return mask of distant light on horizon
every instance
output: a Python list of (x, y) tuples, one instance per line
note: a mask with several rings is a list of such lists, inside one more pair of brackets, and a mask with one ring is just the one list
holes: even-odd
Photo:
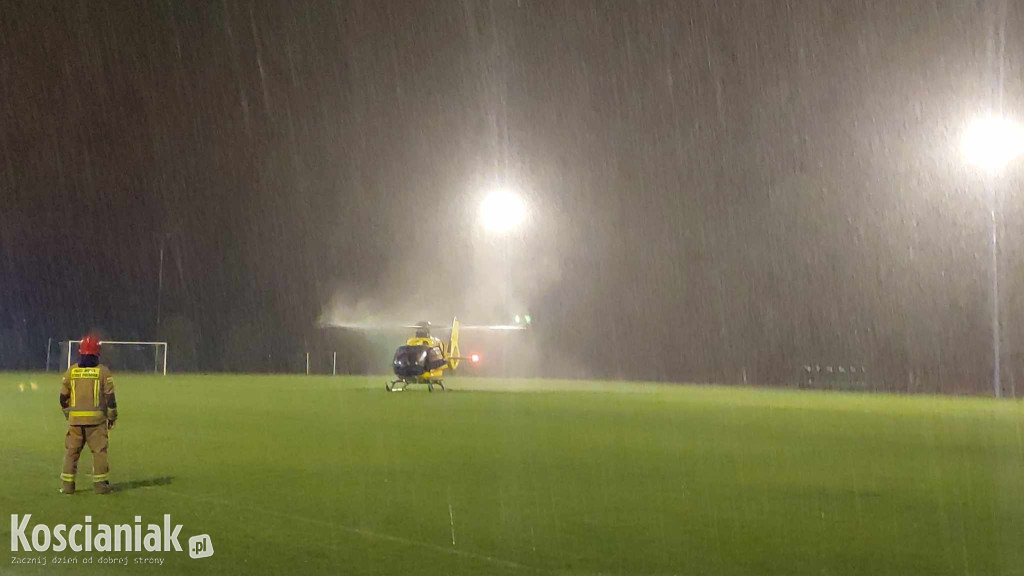
[(969, 162), (991, 174), (998, 173), (1024, 152), (1024, 130), (1019, 123), (1009, 118), (993, 115), (989, 115), (976, 120), (969, 125), (963, 138), (963, 152)]
[(502, 188), (493, 191), (486, 196), (480, 206), (480, 217), (483, 227), (490, 232), (500, 234), (507, 233), (518, 228), (526, 218), (526, 208), (525, 203), (521, 197), (511, 191)]

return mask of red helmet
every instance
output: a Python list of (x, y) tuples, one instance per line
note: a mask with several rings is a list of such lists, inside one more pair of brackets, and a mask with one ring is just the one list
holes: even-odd
[(80, 355), (87, 355), (100, 356), (101, 346), (99, 338), (97, 336), (89, 335), (84, 337), (80, 343), (79, 352)]

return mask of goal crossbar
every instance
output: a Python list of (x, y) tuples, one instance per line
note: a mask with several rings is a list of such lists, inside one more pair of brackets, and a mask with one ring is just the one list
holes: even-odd
[[(154, 345), (158, 350), (160, 346), (164, 346), (164, 353), (162, 363), (162, 374), (166, 376), (167, 366), (167, 342), (141, 341), (118, 341), (102, 340), (99, 345), (107, 344), (124, 345)], [(67, 361), (67, 366), (70, 367), (72, 354), (72, 344), (80, 344), (83, 340), (68, 340)]]

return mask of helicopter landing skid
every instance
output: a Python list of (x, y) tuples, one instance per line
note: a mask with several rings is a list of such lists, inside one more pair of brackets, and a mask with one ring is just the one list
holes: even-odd
[(419, 382), (404, 380), (398, 380), (392, 381), (386, 384), (386, 390), (390, 392), (402, 392), (408, 387), (414, 384), (426, 384), (428, 388), (428, 392), (433, 392), (434, 386), (438, 386), (442, 390), (447, 391), (443, 383), (439, 381), (433, 382), (431, 381)]

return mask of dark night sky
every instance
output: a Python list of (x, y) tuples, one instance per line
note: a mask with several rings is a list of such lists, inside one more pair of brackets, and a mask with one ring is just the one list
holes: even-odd
[[(93, 328), (115, 336), (194, 341), (196, 367), (220, 370), (246, 333), (252, 350), (273, 346), (301, 348), (321, 316), (340, 300), (372, 302), (379, 316), (389, 309), (470, 310), (489, 323), (504, 310), (481, 302), (475, 270), (497, 259), (471, 222), (482, 190), (499, 183), (524, 193), (533, 219), (510, 243), (514, 300), (539, 318), (535, 338), (550, 374), (736, 382), (744, 369), (754, 381), (783, 382), (805, 363), (857, 362), (896, 382), (913, 370), (939, 391), (985, 391), (990, 367), (985, 190), (956, 147), (966, 121), (1001, 102), (1009, 114), (1022, 110), (1024, 7), (1013, 2), (713, 1), (696, 2), (474, 1), (453, 2), (3, 2), (0, 17), (0, 331), (7, 341), (0, 368), (41, 365), (46, 338), (74, 336)], [(1020, 169), (1014, 166), (995, 183), (1005, 194), (1003, 272), (1007, 377), (1015, 379), (1024, 335), (1024, 301), (1020, 297)], [(160, 237), (167, 246), (162, 328), (154, 326)], [(424, 265), (437, 273), (423, 284)]]

